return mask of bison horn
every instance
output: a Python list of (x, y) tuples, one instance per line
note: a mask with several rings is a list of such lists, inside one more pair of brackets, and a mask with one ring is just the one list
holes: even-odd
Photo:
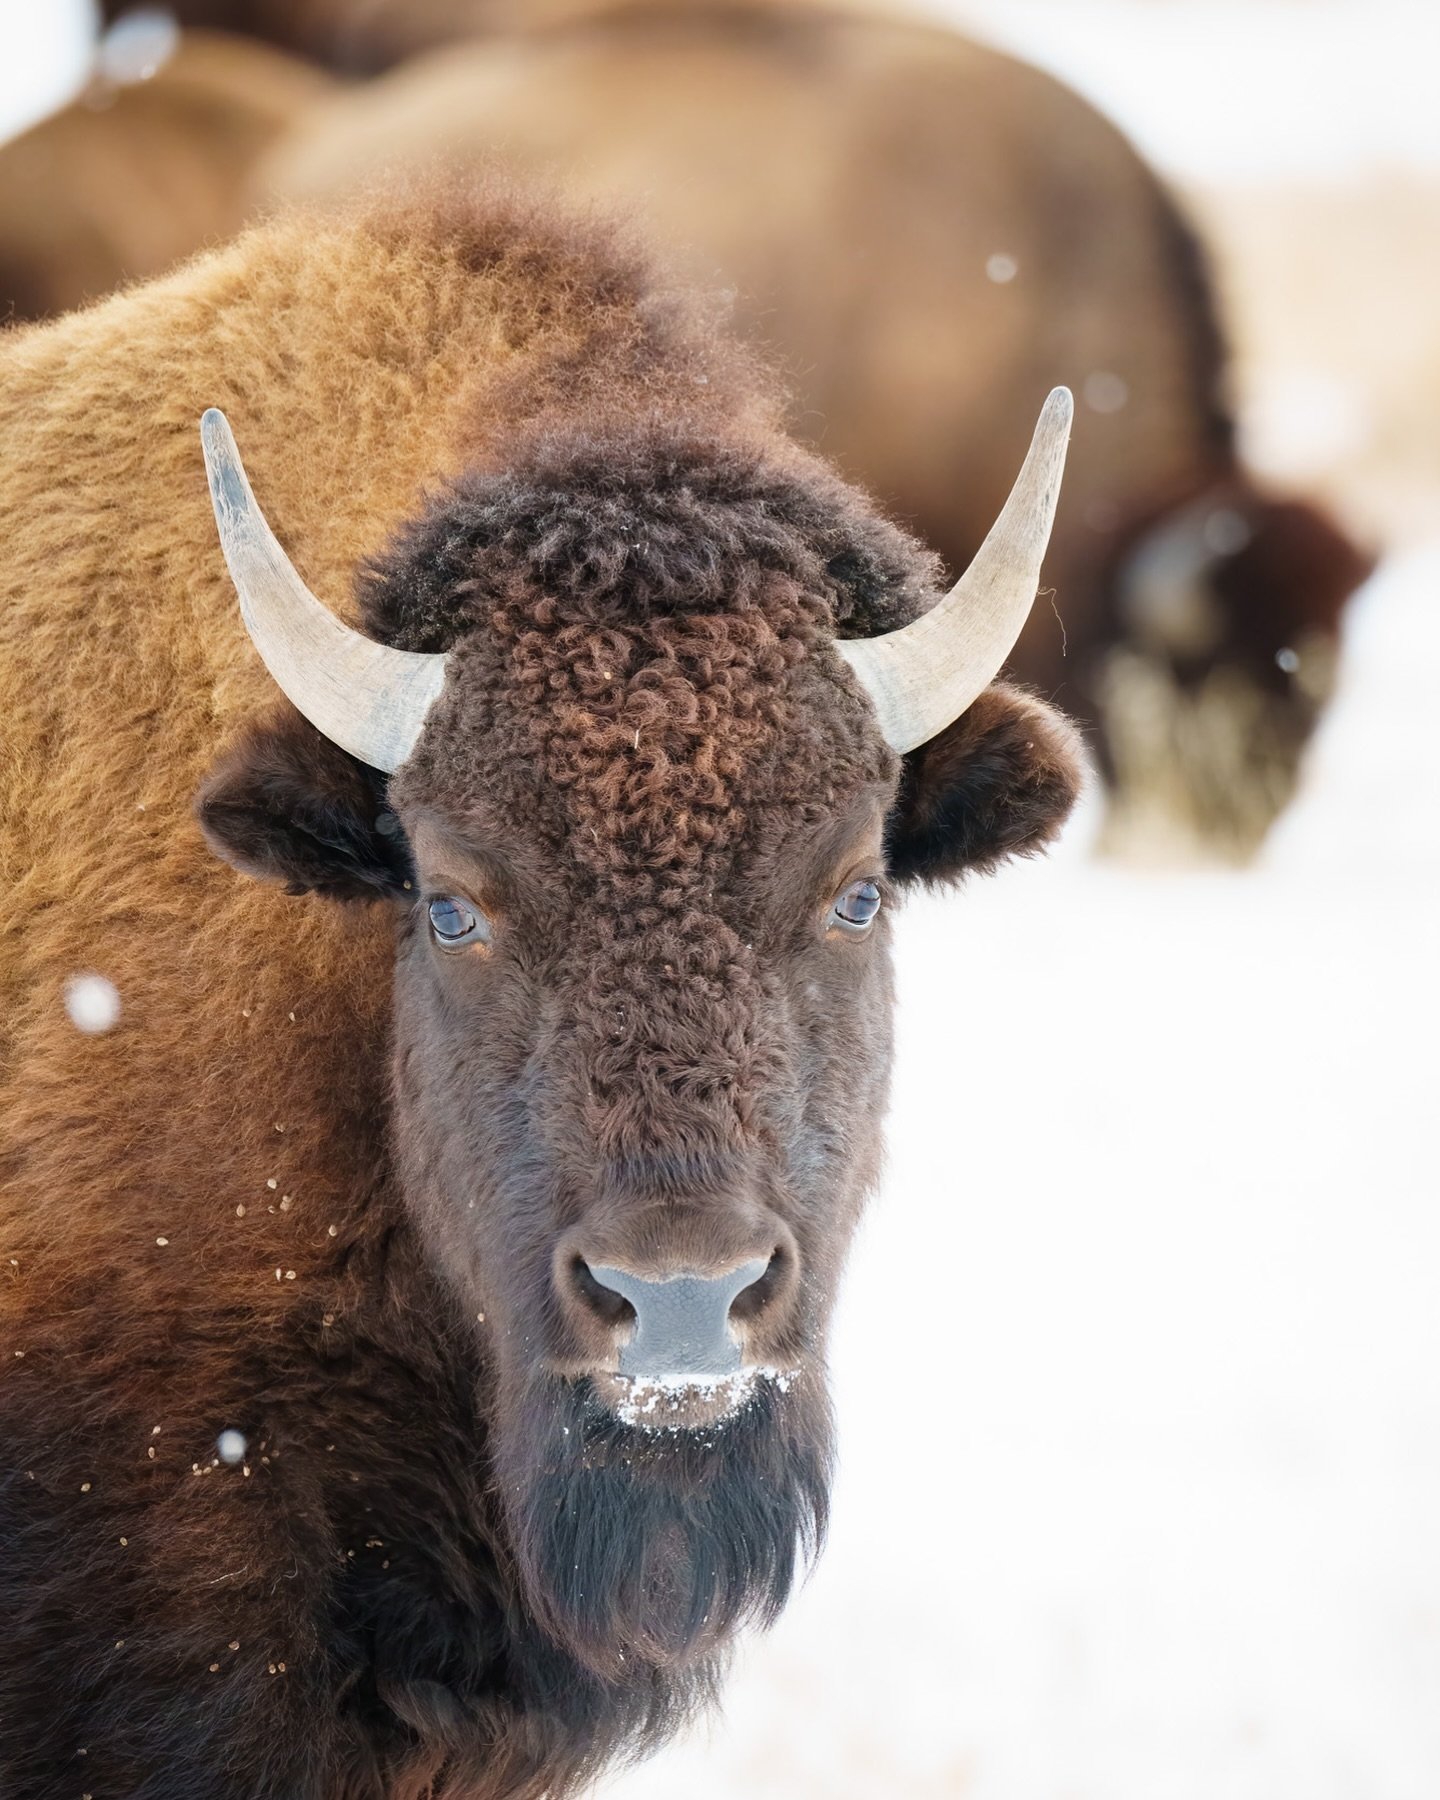
[(1041, 412), (1027, 457), (1002, 511), (965, 573), (932, 609), (905, 627), (879, 637), (835, 642), (837, 648), (871, 698), (886, 740), (900, 754), (919, 747), (960, 717), (997, 674), (1018, 637), (1034, 601), (1055, 512), (1073, 412), (1070, 390), (1059, 386), (1050, 393)]
[(229, 424), (221, 410), (210, 408), (201, 419), (201, 435), (212, 500), (223, 552), (238, 594), (244, 622), (258, 652), (279, 687), (310, 723), (336, 744), (370, 766), (390, 773), (407, 759), (444, 681), (446, 659), (443, 654), (417, 654), (379, 644), (344, 624), (311, 593), (279, 545), (253, 495)]

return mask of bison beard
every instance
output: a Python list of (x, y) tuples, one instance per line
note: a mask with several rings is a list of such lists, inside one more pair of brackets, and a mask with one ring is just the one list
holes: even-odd
[(635, 1674), (637, 1664), (679, 1669), (711, 1657), (741, 1623), (772, 1623), (786, 1602), (800, 1566), (819, 1552), (826, 1528), (832, 1457), (831, 1409), (817, 1379), (806, 1377), (789, 1393), (763, 1381), (739, 1415), (722, 1424), (695, 1430), (647, 1430), (623, 1424), (599, 1405), (588, 1385), (537, 1372), (530, 1380), (518, 1428), (497, 1449), (497, 1476), (528, 1601), (546, 1630), (600, 1677), (613, 1680)]

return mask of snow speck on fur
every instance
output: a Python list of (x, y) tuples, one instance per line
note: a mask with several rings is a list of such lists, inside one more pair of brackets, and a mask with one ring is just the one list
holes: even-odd
[(98, 1035), (109, 1031), (118, 1022), (121, 1012), (120, 997), (113, 983), (101, 975), (86, 973), (71, 978), (64, 988), (64, 1003), (68, 1016), (77, 1029), (89, 1035)]

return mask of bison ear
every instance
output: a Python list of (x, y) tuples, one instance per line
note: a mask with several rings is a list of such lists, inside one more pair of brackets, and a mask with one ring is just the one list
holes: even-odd
[(1042, 701), (1004, 683), (994, 683), (949, 728), (907, 756), (898, 801), (887, 825), (887, 859), (891, 875), (900, 882), (945, 882), (972, 872), (987, 872), (1009, 856), (1037, 853), (1056, 836), (1084, 784), (1084, 760), (1077, 732), (1061, 714)]
[(386, 802), (386, 777), (332, 744), (287, 704), (269, 719), (251, 725), (210, 771), (196, 795), (195, 812), (206, 840), (218, 855), (246, 874), (281, 883), (293, 894), (312, 892), (336, 899), (371, 899), (404, 894), (414, 879), (408, 844)]

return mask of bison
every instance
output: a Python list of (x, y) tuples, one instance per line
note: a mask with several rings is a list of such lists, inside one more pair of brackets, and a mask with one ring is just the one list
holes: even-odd
[(150, 79), (122, 83), (98, 73), (82, 97), (0, 148), (0, 319), (16, 323), (52, 316), (109, 293), (123, 281), (157, 276), (204, 245), (240, 230), (252, 208), (248, 183), (257, 157), (307, 108), (332, 90), (323, 73), (262, 45), (193, 33), (183, 36), (176, 51)]
[(1173, 198), (1116, 128), (1051, 76), (942, 28), (905, 18), (763, 0), (700, 0), (700, 4), (594, 5), (572, 25), (452, 47), (314, 109), (272, 151), (258, 181), (265, 195), (313, 198), (346, 191), (376, 168), (503, 157), (518, 169), (562, 176), (571, 189), (637, 204), (699, 279), (733, 286), (742, 325), (781, 355), (797, 386), (792, 427), (906, 520), (957, 569), (975, 553), (1023, 446), (1020, 395), (1063, 381), (1081, 397), (1076, 437), (1050, 565), (1055, 602), (1036, 609), (1015, 651), (1014, 670), (1099, 730), (1100, 755), (1127, 802), (1114, 825), (1154, 811), (1227, 856), (1249, 855), (1293, 789), (1301, 753), (1330, 688), (1342, 604), (1371, 565), (1330, 520), (1306, 503), (1263, 491), (1241, 463), (1227, 387), (1227, 360), (1205, 257)]
[[(657, 1742), (712, 1696), (737, 1629), (773, 1617), (824, 1529), (832, 1448), (823, 1347), (842, 1260), (877, 1167), (891, 1044), (890, 905), (919, 883), (947, 885), (1051, 839), (1080, 781), (1073, 731), (1047, 703), (992, 679), (1034, 596), (1069, 426), (1066, 395), (1049, 400), (1014, 492), (972, 566), (947, 593), (935, 558), (784, 432), (771, 378), (614, 226), (494, 187), (277, 218), (188, 269), (1, 344), (0, 640), (0, 1788), (10, 1800), (79, 1794), (267, 1800), (557, 1797)], [(77, 1004), (75, 980), (110, 983), (108, 1009)]]

